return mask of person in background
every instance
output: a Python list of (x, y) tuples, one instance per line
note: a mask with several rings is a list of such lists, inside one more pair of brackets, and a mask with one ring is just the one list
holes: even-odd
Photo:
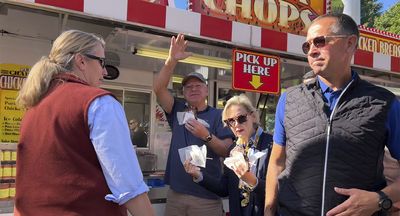
[(179, 156), (178, 149), (192, 145), (196, 145), (201, 146), (206, 145), (207, 151), (207, 157), (211, 159), (206, 161), (206, 169), (213, 177), (220, 178), (222, 170), (220, 160), (220, 156), (227, 156), (229, 152), (229, 147), (232, 143), (233, 136), (228, 128), (224, 128), (221, 118), (221, 110), (216, 109), (207, 105), (206, 99), (208, 95), (208, 89), (205, 78), (199, 73), (194, 72), (187, 74), (182, 81), (184, 100), (179, 100), (173, 97), (167, 88), (171, 78), (174, 69), (179, 60), (189, 57), (191, 54), (185, 51), (188, 43), (180, 33), (177, 37), (172, 37), (168, 58), (161, 70), (155, 77), (154, 84), (154, 91), (160, 105), (166, 113), (169, 124), (172, 130), (172, 137), (168, 157), (165, 175), (165, 181), (170, 187), (167, 196), (165, 215), (171, 215), (178, 216), (182, 215), (195, 216), (220, 216), (222, 213), (222, 201), (217, 195), (209, 191), (192, 181), (192, 177), (186, 173)]
[[(265, 177), (272, 143), (272, 135), (265, 132), (259, 125), (259, 116), (257, 111), (252, 105), (246, 95), (243, 94), (239, 96), (235, 96), (228, 100), (226, 105), (222, 114), (224, 123), (230, 128), (237, 138), (235, 143), (231, 147), (230, 155), (241, 154), (245, 159), (233, 164), (231, 167), (224, 166), (224, 173), (222, 177), (218, 179), (213, 177), (208, 173), (191, 164), (189, 160), (185, 162), (185, 170), (193, 177), (193, 181), (222, 197), (229, 196), (229, 201), (230, 215), (235, 216), (262, 216), (264, 212)], [(248, 159), (258, 152), (262, 152), (266, 154), (251, 164)]]
[(346, 14), (326, 14), (315, 19), (308, 28), (307, 39), (302, 48), (308, 59), (309, 64), (316, 76), (314, 80), (289, 88), (281, 96), (278, 102), (275, 121), (274, 141), (267, 174), (266, 187), (265, 215), (274, 215), (277, 209), (279, 215), (286, 216), (306, 215), (349, 216), (385, 215), (392, 207), (391, 202), (400, 201), (400, 179), (387, 186), (383, 173), (383, 163), (384, 147), (387, 146), (394, 158), (400, 161), (400, 104), (392, 93), (361, 79), (351, 68), (351, 61), (357, 47), (359, 35), (357, 24)]
[(147, 135), (141, 127), (139, 122), (136, 118), (132, 118), (129, 122), (130, 133), (131, 135), (132, 144), (137, 146), (138, 147), (147, 147)]
[(123, 108), (117, 100), (109, 92), (99, 88), (103, 78), (106, 73), (105, 66), (104, 40), (96, 35), (76, 30), (70, 30), (62, 33), (54, 42), (49, 55), (44, 57), (33, 66), (17, 98), (17, 104), (21, 107), (27, 109), (21, 124), (18, 148), (15, 206), (15, 215), (85, 215), (108, 216), (127, 215), (127, 209), (132, 215), (150, 216), (155, 215), (147, 195), (148, 187), (144, 182), (136, 156), (133, 150), (129, 135), (129, 130)]

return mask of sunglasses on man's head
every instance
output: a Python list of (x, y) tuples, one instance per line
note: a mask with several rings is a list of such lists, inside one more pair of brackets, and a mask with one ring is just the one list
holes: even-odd
[(105, 58), (100, 57), (89, 54), (84, 54), (85, 56), (91, 59), (98, 60), (102, 68), (105, 68)]
[(253, 112), (251, 112), (243, 115), (240, 115), (234, 118), (229, 118), (225, 120), (224, 119), (225, 125), (226, 123), (229, 127), (233, 127), (236, 121), (238, 124), (242, 124), (246, 122), (247, 120), (247, 116)]
[(320, 48), (324, 47), (327, 43), (330, 37), (331, 38), (342, 38), (349, 37), (349, 35), (332, 35), (328, 36), (319, 36), (312, 39), (303, 43), (302, 47), (302, 51), (307, 55), (309, 53), (311, 46), (311, 44), (314, 44), (315, 47)]

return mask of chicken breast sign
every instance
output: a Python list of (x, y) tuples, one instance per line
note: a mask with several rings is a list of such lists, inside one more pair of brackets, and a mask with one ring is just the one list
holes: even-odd
[(277, 56), (268, 55), (239, 50), (234, 50), (232, 56), (233, 60), (232, 73), (233, 74), (232, 85), (233, 89), (256, 92), (263, 93), (279, 94), (280, 90), (280, 58)]

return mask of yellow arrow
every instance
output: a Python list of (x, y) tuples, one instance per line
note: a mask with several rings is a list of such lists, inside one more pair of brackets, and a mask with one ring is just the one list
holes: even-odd
[(264, 84), (262, 83), (261, 80), (260, 76), (254, 75), (252, 75), (252, 79), (249, 83), (255, 88), (253, 89), (257, 89), (262, 85)]

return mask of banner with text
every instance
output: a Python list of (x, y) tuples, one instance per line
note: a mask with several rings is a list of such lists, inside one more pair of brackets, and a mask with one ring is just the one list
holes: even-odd
[(248, 91), (263, 93), (279, 94), (280, 90), (280, 58), (277, 56), (268, 55), (239, 50), (234, 50), (232, 55), (233, 61), (232, 71), (233, 77), (232, 82), (232, 86), (234, 89)]
[(16, 106), (16, 100), (17, 94), (27, 76), (29, 72), (30, 66), (13, 64), (0, 64), (0, 143), (18, 143), (20, 125), (22, 118), (24, 112)]
[(360, 29), (360, 36), (358, 44), (358, 49), (360, 49), (366, 51), (378, 53), (395, 57), (400, 57), (400, 40), (396, 40), (396, 39), (377, 34), (370, 33)]
[(273, 30), (301, 35), (306, 35), (306, 31), (313, 19), (314, 19), (318, 16), (326, 13), (327, 0), (243, 0), (239, 1), (235, 0), (191, 0), (191, 7), (192, 11), (219, 18), (254, 25)]

